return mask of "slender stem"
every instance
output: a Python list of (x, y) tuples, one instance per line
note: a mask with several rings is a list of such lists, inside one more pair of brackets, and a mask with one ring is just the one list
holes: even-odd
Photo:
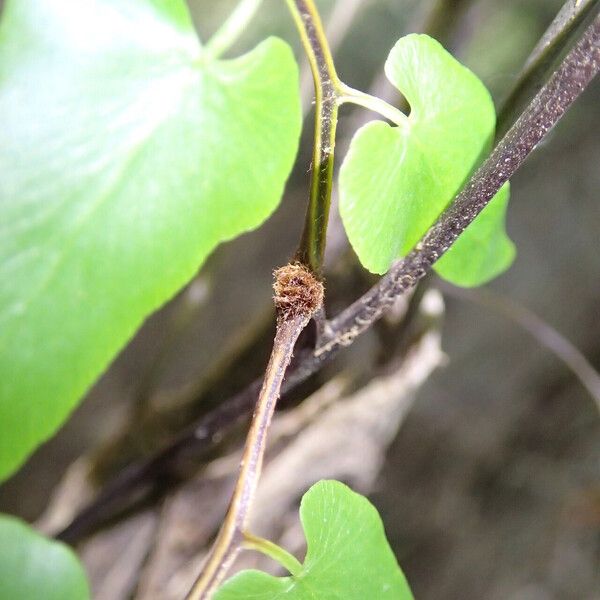
[(267, 437), (267, 433), (280, 391), (285, 371), (291, 359), (294, 346), (298, 337), (310, 318), (304, 314), (279, 322), (272, 352), (247, 438), (236, 485), (230, 505), (216, 540), (208, 556), (203, 570), (188, 595), (188, 600), (204, 600), (210, 598), (220, 584), (228, 569), (239, 552), (250, 508), (261, 472)]
[(348, 103), (352, 103), (377, 113), (398, 126), (405, 127), (408, 125), (408, 117), (400, 110), (379, 97), (357, 90), (342, 84), (341, 94), (338, 99), (338, 104)]
[[(330, 54), (334, 54), (339, 47), (356, 17), (364, 6), (367, 0), (336, 0), (334, 5), (328, 14), (327, 21), (325, 25), (325, 32)], [(314, 96), (314, 80), (311, 65), (308, 63), (308, 69), (303, 68), (301, 72), (300, 85), (302, 104), (305, 114)]]
[(586, 19), (591, 18), (600, 10), (600, 0), (567, 0), (542, 37), (531, 52), (514, 85), (502, 102), (498, 111), (497, 126), (497, 135), (502, 136), (513, 123), (525, 104), (539, 88), (547, 75), (547, 70), (555, 59), (567, 48), (577, 42), (577, 31), (579, 27)]
[(323, 285), (306, 267), (296, 264), (289, 264), (275, 271), (274, 300), (278, 315), (277, 328), (272, 351), (247, 437), (236, 484), (228, 510), (218, 535), (208, 556), (202, 572), (194, 584), (188, 596), (188, 600), (208, 600), (220, 584), (230, 566), (240, 550), (249, 513), (260, 475), (267, 441), (267, 435), (286, 370), (291, 360), (296, 341), (316, 310), (322, 306), (324, 290)]
[(598, 0), (566, 0), (564, 4), (548, 28), (542, 36), (530, 54), (525, 63), (523, 71), (526, 71), (530, 67), (541, 60), (551, 60), (548, 51), (552, 48), (552, 55), (555, 56), (562, 50), (562, 44), (571, 32), (590, 14), (594, 12), (598, 12), (599, 4)]
[(243, 547), (247, 549), (258, 551), (277, 562), (290, 572), (290, 574), (297, 576), (302, 572), (302, 564), (291, 554), (281, 547), (266, 539), (244, 532), (243, 535)]
[(335, 138), (338, 116), (338, 96), (341, 92), (341, 84), (338, 78), (319, 14), (312, 0), (286, 0), (297, 27), (310, 64), (315, 86), (316, 103), (313, 158), (309, 201), (304, 228), (299, 248), (296, 255), (297, 260), (308, 267), (314, 273), (321, 277), (330, 207), (333, 176)]
[(598, 409), (600, 410), (600, 375), (583, 354), (564, 336), (553, 327), (527, 308), (521, 305), (510, 298), (499, 294), (488, 289), (462, 289), (440, 282), (441, 289), (446, 293), (461, 299), (470, 301), (492, 309), (508, 318), (528, 332), (538, 343), (546, 348), (564, 363), (577, 378), (596, 403)]
[(240, 0), (239, 3), (223, 24), (207, 43), (204, 48), (204, 55), (213, 59), (220, 57), (225, 52), (234, 44), (255, 14), (263, 1), (261, 0)]

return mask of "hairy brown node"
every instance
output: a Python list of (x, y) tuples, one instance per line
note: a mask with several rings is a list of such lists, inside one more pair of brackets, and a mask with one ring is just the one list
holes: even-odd
[(313, 273), (304, 266), (298, 263), (290, 263), (274, 271), (274, 302), (277, 309), (279, 318), (286, 319), (302, 316), (310, 317), (322, 306), (324, 294), (324, 287), (322, 282), (317, 279)]

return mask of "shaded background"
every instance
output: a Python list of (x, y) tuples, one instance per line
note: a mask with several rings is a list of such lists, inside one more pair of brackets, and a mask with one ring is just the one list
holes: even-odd
[[(600, 599), (600, 433), (598, 405), (567, 366), (483, 297), (459, 298), (446, 288), (442, 343), (449, 361), (424, 384), (389, 449), (370, 496), (381, 512), (389, 539), (418, 599)], [(280, 209), (262, 228), (218, 249), (195, 282), (147, 323), (56, 437), (38, 451), (20, 472), (0, 488), (0, 509), (33, 520), (40, 516), (69, 465), (83, 454), (92, 457), (93, 477), (99, 484), (129, 462), (165, 444), (182, 425), (248, 382), (263, 367), (268, 351), (268, 335), (244, 363), (214, 395), (205, 392), (216, 373), (228, 370), (227, 360), (272, 317), (269, 306), (271, 269), (287, 261), (295, 249), (303, 221), (311, 146), (312, 117), (306, 119), (301, 152)], [(530, 309), (574, 343), (595, 367), (600, 368), (600, 109), (600, 81), (596, 80), (514, 178), (507, 228), (519, 251), (513, 268), (488, 287), (495, 293)], [(527, 55), (561, 6), (558, 0), (449, 0), (445, 2), (386, 0), (327, 0), (318, 3), (330, 28), (339, 73), (345, 82), (360, 89), (381, 88), (380, 72), (388, 50), (401, 35), (424, 26), (435, 27), (444, 44), (483, 79), (498, 102), (507, 93)], [(389, 345), (384, 331), (368, 333), (305, 391), (315, 389), (335, 372), (352, 372), (356, 387), (378, 376), (377, 368)], [(329, 261), (329, 311), (334, 314), (368, 284), (347, 250)], [(283, 1), (268, 0), (232, 53), (238, 54), (269, 33), (279, 35), (299, 46)], [(202, 39), (207, 38), (234, 3), (191, 0), (190, 5)], [(340, 126), (338, 159), (356, 123), (356, 111), (344, 107)], [(345, 242), (334, 229), (333, 246), (344, 248)], [(244, 308), (235, 300), (244, 293)], [(310, 86), (304, 92), (310, 104)]]

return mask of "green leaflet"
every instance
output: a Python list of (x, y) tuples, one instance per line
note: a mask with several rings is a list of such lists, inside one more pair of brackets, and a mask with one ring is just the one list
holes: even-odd
[(18, 519), (5, 515), (0, 515), (0, 600), (87, 600), (90, 596), (86, 576), (81, 565), (73, 551), (63, 543), (48, 540)]
[[(482, 156), (489, 151), (495, 124), (494, 106), (488, 92), (476, 76), (447, 53), (439, 43), (428, 36), (413, 34), (400, 39), (390, 53), (385, 66), (387, 77), (406, 97), (411, 107), (411, 114), (394, 127), (380, 121), (370, 122), (356, 133), (341, 168), (339, 182), (341, 215), (350, 241), (362, 264), (373, 273), (385, 273), (393, 261), (407, 254), (451, 201)], [(514, 257), (514, 248), (504, 231), (504, 214), (508, 191), (493, 200), (488, 210), (477, 219), (465, 234), (471, 240), (457, 244), (435, 268), (441, 276), (459, 285), (478, 285), (507, 269)], [(471, 252), (483, 246), (487, 260), (473, 259)]]
[(405, 579), (387, 542), (381, 520), (376, 510), (367, 499), (355, 493), (343, 484), (335, 481), (323, 481), (314, 485), (303, 497), (300, 508), (300, 517), (307, 541), (307, 551), (302, 570), (297, 576), (275, 577), (256, 570), (243, 571), (230, 579), (216, 592), (214, 600), (272, 600), (276, 598), (300, 600), (310, 600), (317, 597), (321, 600), (362, 600), (369, 599), (412, 600), (412, 595)]
[(78, 401), (149, 314), (153, 312), (190, 280), (215, 246), (261, 224), (276, 208), (297, 151), (301, 123), (297, 67), (290, 48), (280, 40), (271, 38), (236, 60), (205, 60), (183, 0), (7, 0), (0, 26), (0, 127), (4, 137), (0, 150), (0, 461), (0, 480), (13, 472), (38, 444), (53, 434)]

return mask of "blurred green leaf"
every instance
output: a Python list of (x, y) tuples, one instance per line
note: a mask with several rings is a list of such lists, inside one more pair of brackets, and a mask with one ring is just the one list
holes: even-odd
[(73, 551), (63, 543), (48, 540), (18, 519), (0, 514), (0, 600), (84, 600), (90, 597), (86, 576), (80, 563)]
[[(370, 122), (356, 133), (340, 171), (340, 211), (350, 241), (363, 265), (372, 272), (385, 273), (393, 261), (407, 254), (451, 201), (476, 164), (490, 148), (495, 122), (494, 106), (488, 92), (476, 76), (457, 61), (436, 41), (425, 35), (412, 34), (399, 40), (390, 53), (385, 66), (387, 77), (406, 97), (411, 107), (411, 115), (393, 127), (381, 121)], [(437, 270), (444, 277), (458, 284), (476, 285), (505, 269), (512, 260), (514, 249), (504, 232), (504, 215), (507, 196), (505, 191), (501, 198), (494, 198), (489, 210), (468, 229), (469, 242), (463, 242)], [(485, 255), (491, 261), (471, 260), (470, 251), (482, 244), (486, 244)]]
[(289, 46), (273, 37), (238, 59), (206, 61), (182, 0), (8, 0), (0, 27), (0, 127), (4, 135), (0, 153), (0, 458), (0, 480), (10, 474), (38, 444), (53, 434), (80, 398), (147, 317), (190, 280), (215, 246), (261, 224), (276, 208), (296, 154), (301, 123), (297, 67)]
[(307, 541), (307, 552), (301, 572), (295, 576), (285, 577), (274, 577), (259, 571), (250, 570), (239, 573), (226, 582), (215, 595), (215, 600), (272, 600), (276, 598), (334, 600), (355, 600), (376, 599), (411, 600), (412, 595), (406, 581), (388, 544), (380, 517), (368, 500), (337, 481), (323, 481), (314, 485), (303, 497), (300, 508), (300, 517)]

